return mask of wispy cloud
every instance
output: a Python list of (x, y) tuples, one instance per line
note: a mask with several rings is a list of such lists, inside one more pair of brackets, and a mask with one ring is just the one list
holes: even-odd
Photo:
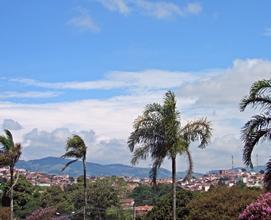
[(130, 9), (128, 5), (125, 0), (96, 0), (100, 3), (106, 8), (111, 11), (116, 11), (122, 14), (128, 14), (130, 11)]
[(201, 4), (196, 2), (194, 3), (188, 3), (186, 7), (186, 10), (188, 13), (196, 15), (201, 13), (203, 9), (202, 8)]
[(267, 37), (271, 37), (271, 27), (269, 27), (265, 29), (263, 35)]
[(177, 16), (194, 15), (201, 13), (203, 9), (202, 8), (201, 4), (196, 2), (194, 3), (186, 3), (188, 4), (182, 6), (172, 1), (168, 1), (162, 0), (158, 1), (144, 0), (96, 0), (100, 3), (107, 9), (112, 11), (116, 11), (122, 14), (126, 15), (132, 11), (136, 11), (140, 13), (148, 15), (156, 18), (161, 19)]
[(138, 90), (136, 89), (147, 90), (163, 89), (174, 88), (180, 86), (186, 82), (195, 80), (198, 77), (188, 72), (174, 72), (159, 70), (144, 70), (146, 71), (134, 72), (122, 72), (118, 71), (108, 74), (103, 80), (89, 81), (77, 82), (79, 81), (65, 82), (55, 82), (55, 83), (39, 81), (38, 80), (21, 78), (11, 79), (6, 79), (6, 80), (26, 85), (31, 86), (50, 89), (58, 89), (62, 90), (66, 89), (79, 90), (87, 90), (98, 89), (102, 90), (115, 89), (123, 89)]
[(91, 17), (86, 9), (79, 7), (76, 10), (78, 14), (70, 19), (71, 20), (68, 20), (66, 24), (70, 26), (72, 26), (78, 28), (82, 30), (88, 30), (94, 32), (99, 32), (100, 30), (99, 26), (97, 25)]
[(50, 98), (59, 96), (61, 94), (58, 92), (54, 92), (50, 91), (40, 92), (32, 91), (26, 92), (8, 91), (4, 91), (6, 92), (1, 92), (0, 97), (0, 99), (20, 98)]
[(153, 2), (145, 0), (138, 0), (134, 2), (143, 12), (160, 19), (177, 15), (183, 15), (183, 12), (179, 6), (173, 3), (169, 2), (159, 1), (161, 2)]

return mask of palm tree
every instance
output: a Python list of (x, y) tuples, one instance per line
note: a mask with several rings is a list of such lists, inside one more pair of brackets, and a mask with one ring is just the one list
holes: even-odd
[(155, 186), (156, 183), (157, 172), (165, 159), (168, 158), (172, 160), (172, 186), (173, 208), (173, 220), (176, 220), (176, 158), (178, 154), (187, 154), (189, 161), (189, 167), (186, 179), (190, 177), (192, 172), (192, 159), (189, 150), (190, 143), (200, 139), (200, 143), (199, 147), (203, 148), (207, 145), (211, 135), (211, 130), (210, 123), (206, 119), (190, 122), (185, 126), (181, 128), (179, 117), (179, 113), (176, 109), (176, 102), (174, 92), (168, 91), (165, 95), (163, 106), (157, 103), (147, 105), (142, 115), (137, 118), (134, 123), (134, 130), (130, 135), (128, 141), (128, 146), (133, 153), (132, 164), (136, 164), (141, 159), (146, 159), (149, 155), (152, 159), (152, 168), (150, 172), (150, 176), (152, 179)]
[(66, 164), (62, 170), (63, 171), (70, 165), (75, 162), (81, 159), (82, 159), (83, 166), (84, 186), (84, 220), (86, 219), (86, 214), (87, 198), (87, 194), (86, 167), (86, 159), (87, 147), (81, 137), (77, 135), (73, 135), (72, 137), (68, 138), (66, 146), (66, 153), (61, 157), (66, 158), (75, 158), (75, 159), (70, 161)]
[(5, 134), (6, 135), (0, 135), (0, 143), (2, 146), (0, 154), (0, 166), (9, 166), (10, 174), (10, 191), (9, 189), (10, 195), (10, 212), (11, 210), (10, 219), (12, 220), (14, 219), (13, 208), (13, 189), (15, 184), (14, 183), (14, 170), (16, 162), (19, 160), (21, 153), (21, 144), (19, 143), (14, 143), (13, 137), (10, 131), (8, 130), (4, 130)]
[[(252, 153), (254, 148), (256, 144), (258, 144), (260, 140), (271, 140), (271, 79), (267, 80), (261, 80), (257, 81), (252, 85), (248, 96), (244, 97), (241, 101), (240, 106), (240, 110), (243, 111), (249, 106), (255, 109), (259, 106), (260, 114), (253, 116), (243, 127), (241, 132), (242, 134), (242, 140), (244, 144), (243, 155), (243, 160), (246, 165), (253, 168), (253, 164), (251, 158)], [(268, 191), (271, 191), (271, 158), (267, 164), (267, 167), (264, 180), (265, 186)]]

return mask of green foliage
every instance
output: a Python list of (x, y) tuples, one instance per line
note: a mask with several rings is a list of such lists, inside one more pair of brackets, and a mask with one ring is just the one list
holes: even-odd
[(109, 220), (131, 220), (133, 219), (132, 215), (133, 217), (133, 210), (123, 210), (120, 208), (119, 208), (113, 207), (115, 208), (111, 208), (107, 209), (106, 214), (106, 219)]
[[(146, 219), (151, 220), (171, 220), (172, 218), (172, 195), (173, 194), (169, 193), (168, 194), (164, 196), (156, 206), (150, 211), (146, 217)], [(181, 189), (178, 189), (176, 195), (176, 199), (177, 197), (176, 204), (176, 208), (177, 206), (176, 213), (177, 219), (181, 219), (179, 220), (185, 219), (185, 216), (187, 216), (190, 210), (186, 207), (188, 203), (189, 203), (196, 193), (192, 193), (192, 192)]]
[[(23, 177), (19, 177), (17, 184), (14, 187), (14, 209), (15, 215), (21, 218), (23, 218), (34, 210), (40, 207), (40, 198), (39, 187), (34, 186)], [(5, 185), (4, 189), (3, 190), (2, 202), (2, 206), (8, 206), (10, 205), (10, 201), (8, 193), (9, 189), (9, 185)]]
[(189, 215), (184, 219), (189, 220), (233, 220), (237, 219), (240, 213), (247, 205), (256, 200), (257, 197), (261, 194), (261, 190), (252, 188), (236, 187), (229, 188), (220, 186), (212, 189), (207, 192), (203, 192), (199, 194), (199, 195), (192, 199), (186, 207), (189, 211)]
[(163, 185), (156, 185), (158, 186), (154, 188), (154, 187), (146, 185), (140, 185), (140, 186), (135, 188), (131, 194), (131, 197), (135, 200), (135, 204), (138, 205), (156, 205), (161, 200), (162, 196), (163, 196), (171, 192), (173, 186), (169, 185), (161, 184)]
[(56, 186), (52, 186), (50, 187), (49, 187), (42, 193), (41, 198), (41, 207), (45, 208), (46, 207), (53, 207), (57, 210), (56, 211), (62, 214), (70, 214), (74, 209), (74, 204), (72, 200), (71, 199), (71, 195), (68, 193), (62, 190), (60, 187)]
[[(105, 219), (106, 213), (108, 208), (115, 207), (119, 207), (120, 203), (119, 202), (119, 191), (115, 181), (111, 178), (106, 178), (102, 179), (99, 179), (94, 182), (89, 182), (87, 186), (87, 202), (88, 200), (87, 207), (87, 214), (90, 219), (94, 219), (99, 218)], [(79, 183), (71, 186), (66, 190), (66, 194), (69, 194), (71, 200), (74, 204), (75, 210), (79, 210), (83, 207), (84, 203), (84, 197), (82, 189), (84, 184)], [(80, 218), (80, 213), (79, 216)]]

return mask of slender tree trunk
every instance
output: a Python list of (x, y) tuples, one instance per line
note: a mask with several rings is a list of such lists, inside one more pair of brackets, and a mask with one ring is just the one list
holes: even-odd
[(14, 210), (13, 205), (13, 191), (14, 175), (14, 168), (11, 164), (10, 169), (10, 219), (12, 220), (14, 219), (13, 212), (13, 208)]
[(84, 155), (83, 162), (84, 178), (84, 220), (86, 220), (86, 214), (87, 198), (87, 187), (86, 172), (86, 159)]
[(173, 213), (172, 217), (173, 215), (173, 220), (176, 220), (176, 158), (174, 157), (172, 157), (172, 189), (173, 205), (173, 210), (171, 211), (173, 211), (172, 215)]

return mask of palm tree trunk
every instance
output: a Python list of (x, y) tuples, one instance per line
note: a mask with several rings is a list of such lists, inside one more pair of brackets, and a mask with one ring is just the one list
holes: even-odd
[(84, 156), (83, 160), (83, 164), (84, 176), (84, 220), (86, 220), (86, 214), (87, 198), (87, 187), (86, 172), (86, 159)]
[(14, 168), (11, 164), (10, 169), (10, 219), (12, 220), (14, 219), (13, 212), (13, 208), (14, 210), (13, 205), (13, 188), (14, 176), (13, 178), (14, 174)]
[(172, 210), (173, 212), (172, 215), (173, 213), (172, 217), (173, 215), (173, 220), (176, 220), (176, 158), (174, 157), (172, 157), (172, 188), (173, 204), (173, 210)]

